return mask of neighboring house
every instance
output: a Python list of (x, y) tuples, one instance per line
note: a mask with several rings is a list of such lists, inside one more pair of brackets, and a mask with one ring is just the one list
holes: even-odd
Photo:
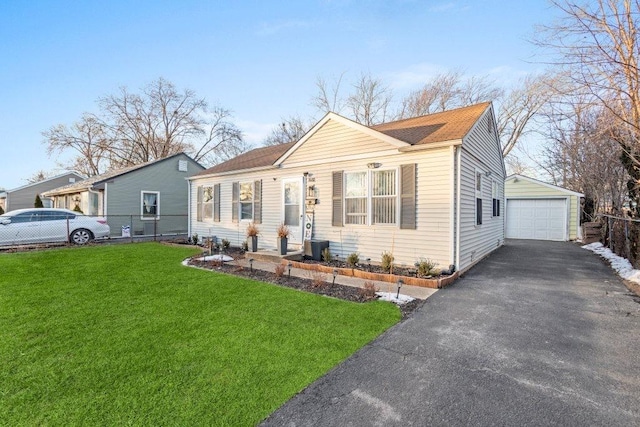
[(331, 252), (342, 257), (358, 251), (361, 260), (380, 261), (383, 251), (392, 252), (397, 264), (412, 265), (421, 258), (431, 259), (445, 269), (452, 264), (463, 271), (504, 243), (503, 189), (505, 172), (492, 104), (484, 103), (464, 108), (368, 127), (330, 112), (297, 142), (255, 149), (190, 177), (190, 233), (228, 239), (233, 245), (240, 245), (245, 239), (246, 226), (253, 221), (260, 227), (259, 245), (262, 250), (276, 248), (276, 228), (282, 222), (291, 228), (290, 249), (301, 248), (304, 238), (329, 242)]
[(1, 190), (0, 191), (0, 208), (3, 210), (1, 211), (6, 211), (6, 200), (7, 194), (5, 190), (3, 189)]
[(580, 200), (585, 194), (576, 192), (531, 178), (517, 174), (508, 176), (505, 183), (506, 213), (506, 238), (565, 241), (580, 239), (581, 235), (580, 219), (581, 215), (581, 204)]
[(111, 228), (112, 236), (123, 235), (123, 227), (128, 227), (129, 234), (140, 235), (185, 233), (187, 229), (188, 197), (188, 185), (186, 178), (205, 169), (201, 165), (182, 152), (165, 158), (113, 171), (46, 192), (45, 195), (54, 199), (54, 207), (80, 210), (87, 215), (105, 216)]
[[(76, 172), (66, 172), (61, 174), (35, 183), (29, 184), (10, 190), (4, 190), (5, 197), (4, 198), (3, 209), (7, 211), (34, 207), (36, 196), (40, 195), (44, 207), (52, 207), (52, 201), (42, 195), (49, 190), (85, 179), (86, 177)], [(0, 191), (0, 199), (2, 199), (2, 194)]]

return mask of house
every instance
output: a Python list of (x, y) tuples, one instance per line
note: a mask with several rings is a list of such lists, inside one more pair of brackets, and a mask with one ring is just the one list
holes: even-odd
[(60, 174), (44, 180), (29, 184), (10, 190), (4, 190), (0, 195), (0, 205), (6, 211), (28, 208), (33, 208), (35, 202), (36, 196), (40, 196), (42, 200), (44, 207), (52, 207), (52, 202), (42, 194), (49, 190), (85, 179), (86, 177), (76, 172), (71, 171)]
[(290, 249), (300, 249), (304, 240), (328, 241), (331, 252), (342, 257), (357, 252), (362, 260), (380, 261), (383, 251), (392, 253), (397, 264), (412, 265), (421, 258), (429, 258), (445, 268), (453, 264), (458, 270), (465, 270), (504, 243), (503, 187), (505, 171), (491, 103), (483, 103), (449, 111), (367, 127), (333, 113), (327, 113), (300, 141), (255, 149), (190, 177), (189, 233), (226, 239), (236, 246), (244, 242), (246, 226), (253, 221), (260, 227), (259, 245), (262, 250), (276, 248), (276, 229), (281, 222), (291, 228)]
[(87, 215), (106, 216), (113, 237), (120, 235), (144, 235), (185, 233), (187, 229), (188, 186), (186, 178), (203, 170), (205, 168), (183, 152), (161, 159), (113, 171), (54, 189), (44, 194), (54, 200), (54, 207), (79, 210)]
[(505, 182), (506, 216), (506, 238), (548, 240), (563, 241), (581, 239), (580, 219), (581, 215), (581, 205), (580, 200), (584, 194), (546, 183), (521, 175), (515, 174), (509, 176)]
[(6, 199), (7, 195), (6, 190), (2, 189), (0, 189), (0, 206), (1, 212), (5, 212), (6, 210)]

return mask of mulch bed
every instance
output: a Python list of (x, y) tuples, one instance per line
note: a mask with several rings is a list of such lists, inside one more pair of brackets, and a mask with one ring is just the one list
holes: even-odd
[[(286, 273), (279, 277), (274, 272), (245, 268), (236, 265), (226, 264), (220, 265), (220, 262), (210, 261), (199, 261), (194, 258), (189, 260), (189, 264), (195, 266), (260, 281), (274, 284), (312, 293), (354, 302), (363, 303), (377, 299), (377, 296), (372, 292), (359, 288), (337, 284), (333, 285), (329, 282), (318, 280), (313, 280), (311, 273), (309, 279), (297, 277), (289, 277)], [(425, 300), (415, 299), (412, 301), (399, 306), (402, 313), (402, 320), (406, 319), (411, 313), (424, 304)], [(223, 253), (237, 259), (244, 258), (244, 252), (239, 249), (234, 248), (230, 248)]]

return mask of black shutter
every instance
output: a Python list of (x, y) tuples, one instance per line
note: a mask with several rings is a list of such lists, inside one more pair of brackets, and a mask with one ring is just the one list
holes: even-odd
[(406, 164), (400, 166), (400, 229), (416, 229), (416, 164)]
[(220, 207), (221, 203), (220, 198), (220, 189), (221, 184), (216, 184), (214, 185), (213, 204), (213, 209), (214, 221), (216, 222), (220, 222)]
[(257, 224), (262, 223), (262, 207), (261, 180), (254, 181), (254, 201), (253, 199), (254, 207), (254, 211), (253, 222)]
[(238, 222), (239, 206), (239, 182), (233, 182), (232, 185), (232, 221), (234, 222)]
[(343, 227), (343, 171), (336, 171), (332, 173), (332, 226)]

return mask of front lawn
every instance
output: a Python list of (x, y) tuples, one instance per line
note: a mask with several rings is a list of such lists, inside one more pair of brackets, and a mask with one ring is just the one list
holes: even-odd
[(284, 402), (400, 319), (399, 310), (393, 305), (380, 302), (358, 304), (310, 294), (250, 280), (181, 266), (181, 259), (194, 254), (194, 249), (148, 243), (60, 249), (28, 253), (0, 254), (0, 425), (255, 425)]

